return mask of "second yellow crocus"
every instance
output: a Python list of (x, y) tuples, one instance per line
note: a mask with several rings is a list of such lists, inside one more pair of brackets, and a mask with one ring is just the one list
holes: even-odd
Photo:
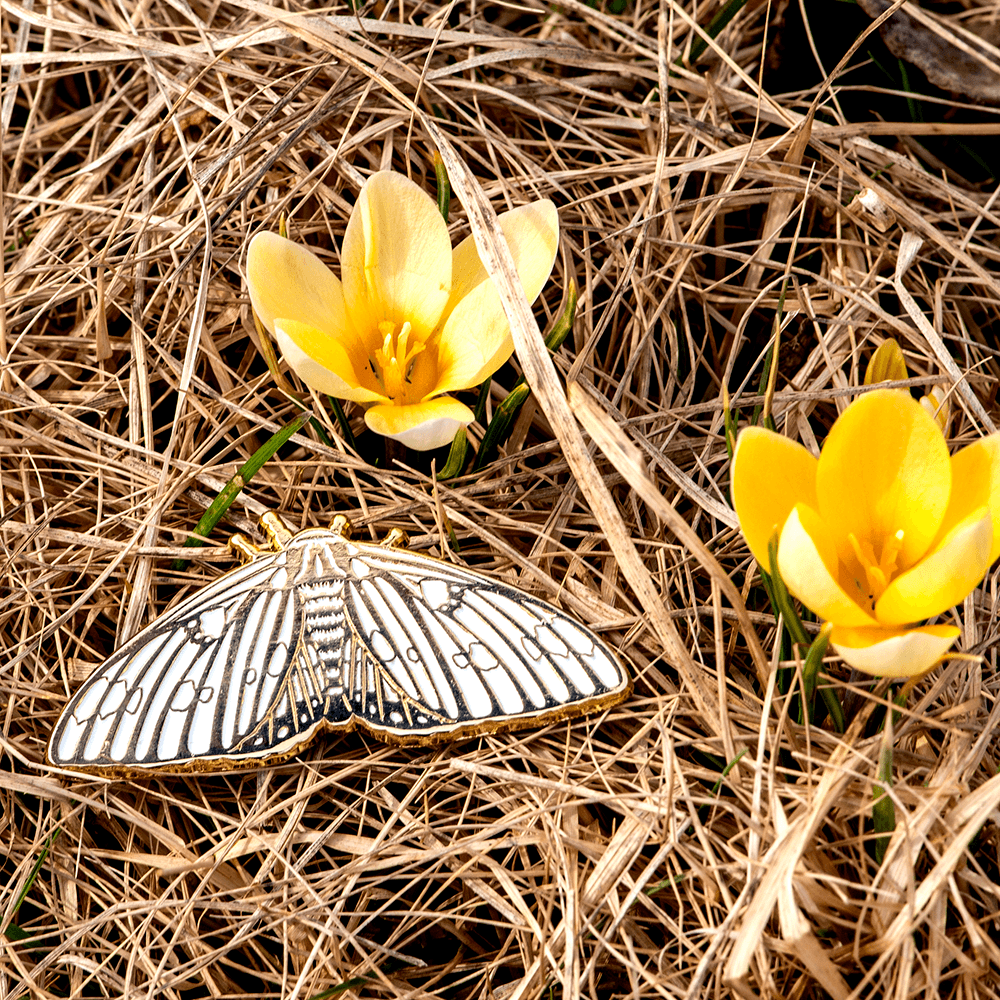
[(905, 677), (924, 673), (951, 648), (960, 630), (950, 625), (918, 625), (964, 600), (1000, 553), (1000, 435), (987, 436), (950, 457), (940, 426), (905, 390), (881, 389), (865, 394), (849, 406), (832, 427), (818, 460), (800, 444), (762, 428), (747, 428), (740, 434), (733, 460), (732, 496), (743, 533), (756, 560), (768, 570), (768, 541), (778, 531), (778, 568), (789, 591), (820, 617), (832, 623), (831, 645), (849, 665), (878, 676)]

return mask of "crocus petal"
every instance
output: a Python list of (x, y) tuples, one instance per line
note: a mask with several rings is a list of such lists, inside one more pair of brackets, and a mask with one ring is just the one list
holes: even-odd
[[(301, 379), (313, 389), (340, 398), (360, 402), (388, 402), (388, 398), (374, 387), (361, 384), (363, 376), (359, 375), (349, 353), (339, 341), (310, 325), (292, 320), (280, 318), (275, 321), (274, 333), (282, 356)], [(373, 381), (369, 376), (365, 381)]]
[(792, 509), (800, 502), (816, 508), (815, 482), (817, 459), (800, 444), (783, 436), (759, 427), (749, 427), (740, 432), (732, 462), (731, 487), (733, 501), (741, 529), (753, 555), (764, 570), (770, 573), (768, 543), (775, 532), (780, 530)]
[(923, 674), (937, 663), (949, 650), (960, 633), (958, 627), (937, 625), (911, 629), (898, 629), (886, 628), (858, 629), (835, 626), (831, 633), (830, 641), (837, 654), (851, 667), (872, 675), (888, 677), (910, 677)]
[(342, 276), (348, 312), (354, 328), (373, 339), (369, 350), (382, 345), (378, 323), (388, 320), (398, 329), (409, 321), (416, 336), (425, 341), (438, 326), (451, 290), (452, 252), (447, 228), (433, 199), (404, 175), (387, 171), (373, 174), (361, 189), (345, 233), (342, 249)]
[(908, 373), (903, 354), (898, 342), (893, 338), (886, 338), (874, 353), (867, 368), (864, 380), (864, 385), (870, 385), (885, 381), (903, 380), (908, 378)]
[(459, 428), (465, 426), (473, 420), (475, 414), (458, 400), (446, 396), (413, 405), (377, 405), (366, 411), (365, 420), (369, 429), (381, 435), (392, 438), (415, 450), (429, 450), (441, 447), (451, 442)]
[(879, 624), (838, 583), (838, 562), (836, 548), (817, 512), (805, 504), (798, 504), (789, 515), (781, 532), (778, 550), (778, 565), (781, 576), (789, 591), (820, 617), (839, 625), (852, 626), (875, 626)]
[(849, 534), (853, 534), (862, 547), (870, 546), (879, 559), (885, 541), (901, 530), (903, 534), (897, 569), (909, 568), (926, 552), (938, 532), (948, 505), (951, 488), (951, 464), (942, 432), (932, 417), (906, 391), (887, 389), (874, 391), (853, 402), (834, 424), (823, 447), (817, 471), (816, 487), (820, 514), (840, 546), (841, 559), (850, 559)]
[(347, 315), (341, 282), (319, 258), (305, 247), (270, 232), (259, 232), (250, 242), (247, 258), (247, 282), (253, 308), (264, 327), (274, 335), (274, 322), (278, 317), (297, 320), (334, 336), (347, 329)]
[(492, 282), (484, 282), (467, 294), (452, 311), (441, 332), (438, 344), (439, 369), (434, 392), (452, 391), (478, 385), (491, 375), (509, 359), (514, 350), (509, 325), (498, 294)]
[(942, 538), (976, 509), (985, 506), (990, 510), (993, 526), (993, 535), (988, 565), (992, 564), (1000, 554), (1000, 432), (981, 439), (957, 452), (951, 459), (952, 489), (950, 500), (938, 538)]
[(993, 541), (993, 520), (986, 507), (980, 507), (952, 529), (917, 565), (893, 579), (874, 607), (876, 616), (883, 624), (902, 625), (930, 618), (961, 602), (983, 577), (991, 562), (990, 554)]
[[(441, 364), (440, 391), (448, 391), (477, 385), (503, 365), (513, 353), (513, 343), (501, 301), (480, 260), (474, 241), (471, 235), (454, 249), (452, 263), (452, 288), (440, 337)], [(534, 302), (550, 276), (558, 246), (559, 226), (557, 210), (551, 201), (543, 200), (501, 214), (498, 219), (529, 303)]]
[[(553, 202), (545, 199), (499, 214), (498, 222), (509, 248), (528, 301), (532, 304), (550, 276), (558, 246), (559, 232), (558, 214)], [(472, 235), (455, 247), (452, 257), (452, 288), (448, 306), (448, 312), (471, 290), (489, 279), (480, 258)]]

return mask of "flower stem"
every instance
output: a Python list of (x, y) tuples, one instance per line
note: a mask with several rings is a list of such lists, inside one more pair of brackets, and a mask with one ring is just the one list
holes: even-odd
[(829, 638), (833, 625), (826, 621), (810, 646), (803, 665), (803, 707), (808, 713), (808, 718), (813, 719), (813, 702), (820, 668), (828, 646)]
[(277, 387), (283, 392), (290, 396), (294, 396), (295, 392), (285, 376), (280, 369), (278, 360), (270, 336), (261, 323), (255, 312), (251, 308), (251, 313), (260, 344), (261, 352)]
[(878, 863), (882, 863), (890, 838), (887, 834), (891, 834), (895, 828), (895, 813), (893, 799), (886, 793), (892, 784), (894, 729), (891, 710), (887, 712), (879, 758), (877, 781), (873, 789), (874, 799), (872, 810), (873, 825), (876, 834), (884, 834), (875, 838), (875, 857)]
[(772, 601), (775, 606), (775, 610), (781, 614), (793, 642), (798, 644), (804, 648), (808, 648), (811, 644), (804, 627), (781, 577), (777, 564), (778, 536), (775, 531), (768, 544), (768, 549), (772, 595)]
[(530, 388), (522, 381), (513, 389), (496, 409), (493, 418), (486, 430), (471, 471), (476, 472), (493, 460), (501, 443), (509, 436), (510, 428), (517, 413), (530, 394)]
[[(563, 343), (571, 330), (578, 299), (578, 290), (575, 282), (571, 277), (567, 286), (566, 304), (545, 338), (544, 342), (550, 353), (554, 353)], [(514, 383), (514, 389), (526, 383), (522, 375)]]
[(356, 441), (345, 413), (338, 400), (332, 396), (328, 396), (328, 401), (337, 421), (341, 431), (341, 435), (348, 446), (357, 452)]
[(545, 343), (550, 352), (554, 352), (562, 345), (572, 328), (574, 318), (578, 300), (578, 290), (574, 279), (570, 278), (567, 285), (566, 304), (546, 338)]
[(488, 399), (489, 390), (492, 382), (492, 375), (487, 377), (479, 387), (478, 392), (478, 396), (474, 411), (474, 422), (481, 422), (485, 412)]
[(846, 729), (846, 723), (843, 708), (834, 691), (829, 685), (823, 685), (819, 690), (825, 706), (836, 731), (840, 733), (844, 733)]
[(727, 386), (722, 384), (722, 401), (724, 421), (724, 430), (728, 457), (731, 462), (735, 449), (737, 437), (737, 422), (733, 413), (731, 405), (731, 400)]

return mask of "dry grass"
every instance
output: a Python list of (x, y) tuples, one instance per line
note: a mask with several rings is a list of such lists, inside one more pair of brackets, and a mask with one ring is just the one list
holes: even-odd
[[(926, 135), (1000, 132), (992, 111), (964, 115), (971, 125), (858, 124), (840, 116), (850, 77), (809, 92), (775, 95), (758, 86), (769, 7), (750, 4), (694, 68), (676, 64), (714, 12), (708, 5), (638, 1), (616, 17), (578, 3), (377, 3), (361, 22), (343, 5), (304, 16), (250, 0), (203, 3), (22, 2), (2, 6), (5, 325), (0, 330), (0, 522), (4, 559), (1, 915), (33, 936), (2, 947), (0, 997), (68, 997), (412, 997), (995, 996), (1000, 988), (996, 721), (1000, 712), (995, 571), (953, 616), (977, 661), (953, 661), (917, 686), (895, 729), (894, 791), (898, 824), (883, 863), (875, 861), (871, 808), (885, 686), (851, 685), (839, 664), (830, 668), (856, 720), (846, 736), (795, 724), (774, 677), (781, 646), (728, 501), (722, 387), (748, 418), (783, 286), (785, 323), (774, 409), (781, 429), (812, 447), (824, 434), (883, 336), (899, 337), (918, 382), (954, 385), (956, 443), (990, 432), (996, 397), (999, 221), (992, 195), (924, 156)], [(386, 748), (359, 735), (323, 739), (291, 763), (258, 772), (103, 783), (54, 772), (43, 763), (48, 732), (72, 689), (126, 635), (230, 564), (222, 546), (205, 547), (182, 574), (169, 567), (211, 497), (265, 438), (297, 412), (262, 365), (240, 272), (246, 238), (287, 214), (295, 236), (335, 259), (351, 204), (368, 172), (390, 165), (432, 188), (435, 128), (471, 170), (452, 205), (452, 230), (461, 235), (482, 195), (497, 210), (543, 195), (559, 203), (564, 234), (554, 278), (534, 311), (543, 327), (557, 314), (570, 276), (582, 289), (578, 322), (549, 379), (529, 320), (518, 323), (520, 357), (536, 389), (504, 457), (474, 476), (437, 483), (420, 455), (374, 468), (382, 444), (362, 435), (353, 454), (318, 401), (334, 445), (303, 431), (241, 496), (227, 527), (246, 530), (268, 508), (305, 527), (349, 510), (364, 533), (407, 528), (416, 548), (441, 552), (452, 524), (466, 562), (562, 603), (616, 643), (635, 668), (634, 698), (605, 716), (430, 750)], [(913, 319), (892, 280), (905, 230), (924, 244), (900, 282), (927, 320)], [(883, 233), (850, 200), (869, 184), (899, 219)], [(497, 376), (494, 406), (517, 375), (512, 365)], [(38, 862), (41, 869), (17, 914), (12, 911)]]

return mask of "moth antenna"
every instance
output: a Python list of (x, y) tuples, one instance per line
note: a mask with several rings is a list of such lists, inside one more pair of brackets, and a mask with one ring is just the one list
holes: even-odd
[(245, 564), (250, 562), (255, 558), (261, 555), (264, 551), (257, 546), (248, 538), (241, 534), (235, 534), (230, 537), (228, 544), (231, 551), (238, 559), (241, 563)]
[(352, 526), (348, 518), (345, 515), (339, 514), (332, 519), (330, 526), (330, 530), (335, 534), (346, 540), (350, 538), (352, 533)]
[(390, 530), (384, 540), (380, 543), (382, 547), (393, 548), (407, 548), (409, 543), (409, 538), (406, 532), (401, 529), (395, 528)]
[(276, 512), (268, 512), (262, 515), (259, 522), (262, 530), (267, 538), (271, 551), (280, 551), (286, 548), (293, 538), (294, 534)]

